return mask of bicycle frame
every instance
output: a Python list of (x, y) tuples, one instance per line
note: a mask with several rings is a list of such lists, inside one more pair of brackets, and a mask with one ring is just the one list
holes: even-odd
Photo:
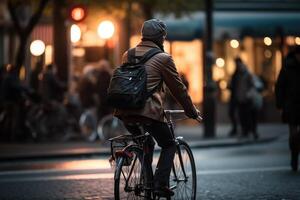
[[(134, 159), (131, 167), (127, 179), (122, 170), (120, 172), (125, 180), (125, 189), (124, 187), (125, 192), (135, 192), (135, 195), (142, 197), (152, 197), (151, 193), (150, 196), (148, 192), (153, 192), (154, 188), (148, 187), (149, 180), (143, 183), (143, 178), (145, 178), (144, 174), (145, 170), (148, 172), (144, 163), (145, 159), (144, 159), (147, 152), (145, 152), (145, 143), (148, 137), (151, 137), (149, 133), (142, 130), (142, 126), (140, 126), (141, 132), (145, 134), (138, 136), (130, 136), (128, 135), (115, 137), (116, 139), (120, 139), (122, 142), (122, 136), (126, 145), (122, 150), (122, 152), (130, 151), (130, 148), (137, 148), (142, 152), (141, 156), (137, 155)], [(186, 182), (188, 179), (183, 161), (182, 153), (181, 150), (180, 145), (182, 142), (184, 143), (183, 137), (176, 137), (174, 130), (174, 122), (171, 114), (184, 114), (184, 110), (166, 110), (164, 112), (172, 137), (176, 144), (176, 152), (177, 152), (180, 164), (180, 167), (184, 176), (180, 180), (177, 174), (174, 163), (173, 162), (172, 170), (175, 180), (173, 181), (178, 182), (182, 181)], [(141, 173), (138, 182), (139, 183), (133, 187), (135, 188), (129, 188), (129, 181), (131, 177), (134, 170), (134, 166), (138, 160), (136, 159), (140, 159), (141, 163)], [(135, 142), (132, 144), (128, 144), (125, 137), (128, 137), (127, 140)], [(172, 189), (174, 189), (178, 186), (176, 185), (172, 186), (168, 186)], [(144, 191), (145, 196), (141, 195), (140, 191)], [(122, 154), (124, 160), (126, 158), (126, 154)], [(118, 178), (121, 174), (115, 174)], [(112, 142), (115, 139), (113, 138), (109, 140)], [(113, 148), (111, 145), (111, 147), (113, 153)], [(187, 120), (187, 117), (183, 118)], [(153, 174), (150, 176), (153, 177)], [(148, 175), (146, 175), (148, 179)]]
[[(183, 164), (181, 152), (179, 144), (179, 140), (181, 140), (184, 138), (180, 136), (179, 137), (175, 137), (174, 124), (174, 122), (172, 118), (172, 114), (182, 114), (185, 112), (181, 110), (166, 110), (165, 113), (165, 115), (167, 119), (167, 123), (169, 127), (172, 134), (173, 139), (175, 140), (177, 152), (179, 157), (180, 163), (181, 168), (184, 175), (184, 180), (182, 181), (186, 181), (187, 180), (187, 176), (185, 171), (184, 164)], [(173, 162), (172, 170), (176, 179), (177, 181), (178, 179), (175, 168), (174, 164)], [(174, 189), (176, 186), (172, 187), (169, 189)], [(184, 119), (186, 119), (185, 117)], [(181, 181), (180, 179), (179, 181)]]

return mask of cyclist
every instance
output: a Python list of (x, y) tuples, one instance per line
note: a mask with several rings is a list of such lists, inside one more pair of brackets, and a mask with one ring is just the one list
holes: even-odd
[[(155, 92), (148, 98), (145, 105), (142, 109), (132, 110), (117, 109), (115, 115), (121, 119), (130, 133), (135, 134), (140, 134), (140, 131), (137, 122), (143, 125), (144, 130), (150, 133), (161, 148), (161, 152), (153, 179), (154, 183), (155, 194), (162, 197), (168, 197), (174, 195), (174, 193), (168, 186), (169, 178), (176, 149), (175, 143), (173, 139), (169, 128), (164, 119), (163, 109), (164, 99), (163, 101), (164, 91), (162, 85), (163, 81), (174, 97), (180, 103), (188, 117), (196, 119), (199, 115), (199, 112), (193, 104), (185, 86), (179, 76), (172, 58), (168, 53), (164, 52), (163, 44), (167, 34), (166, 30), (166, 26), (163, 21), (156, 19), (152, 19), (144, 22), (141, 31), (142, 38), (140, 43), (135, 48), (135, 57), (143, 56), (145, 53), (153, 48), (160, 48), (163, 52), (157, 54), (147, 61), (145, 64), (147, 75), (147, 90), (152, 92), (154, 88), (157, 88)], [(154, 141), (147, 141), (147, 146), (148, 152), (143, 160), (147, 166), (151, 166), (154, 147)], [(128, 51), (123, 54), (122, 62), (125, 63), (129, 60)]]

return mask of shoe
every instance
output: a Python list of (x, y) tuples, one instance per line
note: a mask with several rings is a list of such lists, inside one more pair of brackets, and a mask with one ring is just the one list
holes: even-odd
[(154, 194), (156, 195), (154, 196), (161, 197), (169, 197), (174, 196), (174, 192), (169, 188), (165, 186), (166, 187), (163, 187), (155, 188)]
[(297, 172), (298, 170), (298, 153), (296, 152), (292, 152), (291, 155), (291, 167), (294, 172)]

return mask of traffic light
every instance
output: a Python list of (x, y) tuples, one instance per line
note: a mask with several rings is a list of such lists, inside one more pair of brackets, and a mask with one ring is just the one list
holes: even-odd
[(69, 13), (69, 15), (70, 19), (76, 23), (80, 22), (84, 20), (87, 14), (87, 8), (82, 5), (76, 5), (72, 7), (71, 6)]

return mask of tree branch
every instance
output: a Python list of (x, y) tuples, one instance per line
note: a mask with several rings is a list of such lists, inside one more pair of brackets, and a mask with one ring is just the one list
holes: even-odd
[(17, 16), (15, 12), (15, 9), (13, 4), (12, 1), (8, 1), (7, 5), (8, 9), (9, 12), (12, 20), (16, 29), (16, 30), (19, 35), (23, 35), (22, 34), (24, 30), (21, 27)]
[(41, 17), (42, 14), (46, 6), (49, 1), (50, 0), (41, 0), (38, 8), (36, 12), (34, 13), (30, 19), (30, 20), (26, 28), (25, 29), (25, 34), (28, 34), (29, 35), (35, 26), (38, 22)]

